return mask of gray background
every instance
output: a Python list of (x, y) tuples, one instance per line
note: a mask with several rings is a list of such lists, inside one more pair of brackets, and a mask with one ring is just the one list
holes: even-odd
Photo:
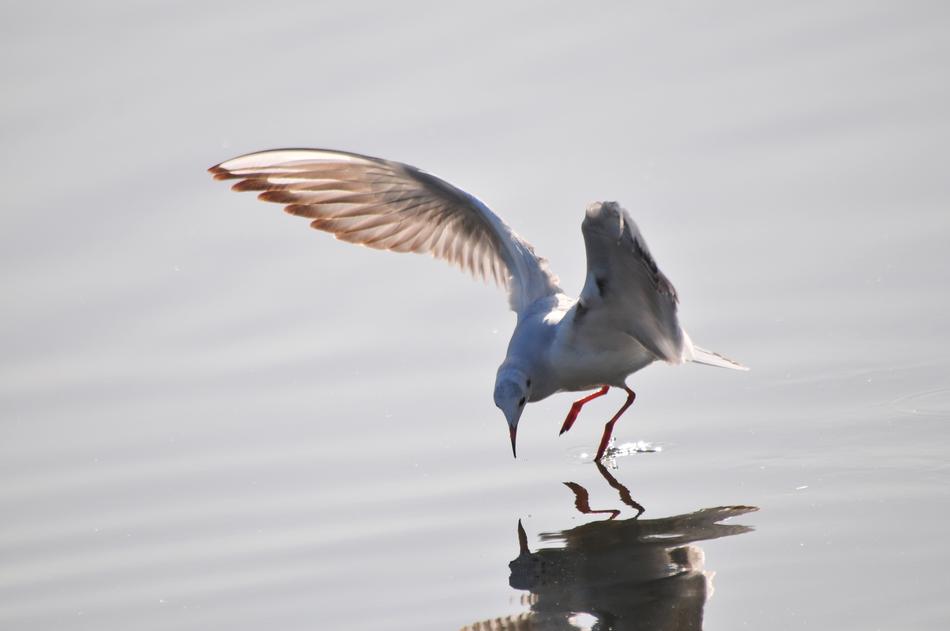
[(533, 549), (550, 545), (537, 537), (594, 520), (575, 511), (565, 480), (590, 489), (592, 505), (625, 508), (582, 453), (595, 447), (603, 421), (622, 401), (617, 393), (589, 405), (571, 433), (556, 437), (572, 395), (558, 395), (528, 408), (519, 431), (519, 459), (511, 460), (503, 418), (491, 401), (492, 382), (513, 322), (502, 294), (425, 257), (386, 254), (344, 244), (208, 177), (206, 167), (241, 153), (282, 146), (332, 147), (388, 157), (431, 170), (479, 196), (549, 258), (567, 291), (579, 292), (585, 269), (579, 223), (590, 200), (617, 199), (630, 210), (681, 296), (681, 318), (695, 341), (751, 365), (747, 374), (696, 366), (650, 368), (629, 379), (640, 395), (615, 432), (620, 440), (659, 443), (664, 451), (622, 458), (613, 472), (654, 519), (732, 503), (760, 507), (737, 520), (755, 532), (701, 543), (717, 593), (705, 606), (705, 628), (946, 629), (950, 621), (946, 596), (950, 362), (947, 358), (950, 106), (948, 8), (942, 2), (690, 3), (286, 3), (232, 2), (7, 3), (0, 11), (3, 210), (0, 216), (0, 515), (0, 627), (14, 629), (447, 629), (527, 611), (521, 593), (507, 585), (521, 518)]

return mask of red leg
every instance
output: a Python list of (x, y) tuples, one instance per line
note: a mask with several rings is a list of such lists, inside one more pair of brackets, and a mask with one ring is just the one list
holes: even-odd
[(627, 393), (627, 400), (605, 426), (604, 432), (595, 458), (595, 462), (601, 460), (607, 448), (613, 429), (614, 425), (621, 415), (628, 409), (635, 399), (635, 393), (627, 387), (623, 386)]
[(566, 432), (572, 427), (584, 404), (596, 398), (607, 394), (610, 386), (604, 385), (600, 390), (592, 394), (577, 400), (573, 403), (569, 412), (560, 430), (559, 435), (560, 435)]

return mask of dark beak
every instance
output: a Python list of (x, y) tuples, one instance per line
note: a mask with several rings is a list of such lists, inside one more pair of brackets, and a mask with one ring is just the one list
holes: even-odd
[(516, 440), (517, 426), (509, 426), (510, 432), (510, 436), (513, 456), (516, 458), (517, 457), (516, 450)]

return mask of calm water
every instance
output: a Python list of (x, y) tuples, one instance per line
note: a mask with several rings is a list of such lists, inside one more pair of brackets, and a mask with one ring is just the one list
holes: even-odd
[[(946, 521), (950, 513), (949, 255), (950, 11), (944, 3), (842, 3), (598, 8), (535, 2), (452, 8), (440, 3), (361, 5), (305, 2), (265, 10), (259, 2), (122, 2), (8, 6), (0, 10), (2, 174), (0, 344), (0, 627), (7, 629), (566, 629), (941, 629), (948, 629)], [(646, 441), (663, 449), (626, 456), (603, 470), (584, 460), (620, 395), (590, 403), (569, 435), (556, 436), (572, 397), (561, 394), (528, 408), (519, 431), (519, 459), (511, 459), (504, 419), (492, 403), (492, 382), (514, 320), (501, 293), (423, 257), (389, 255), (339, 243), (278, 210), (209, 180), (206, 167), (240, 153), (279, 146), (326, 146), (391, 157), (435, 171), (480, 196), (550, 259), (568, 291), (579, 291), (585, 271), (579, 223), (588, 201), (615, 198), (630, 209), (682, 298), (681, 317), (695, 341), (751, 365), (747, 374), (696, 366), (653, 366), (629, 380), (640, 396), (615, 433), (621, 442)]]

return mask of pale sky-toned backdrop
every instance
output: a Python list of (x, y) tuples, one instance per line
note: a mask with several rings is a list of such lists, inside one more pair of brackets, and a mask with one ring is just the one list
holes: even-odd
[[(619, 200), (636, 218), (660, 266), (680, 292), (682, 320), (696, 342), (749, 364), (747, 375), (703, 367), (651, 367), (629, 379), (639, 398), (615, 431), (619, 441), (647, 441), (664, 449), (622, 458), (612, 470), (663, 533), (673, 516), (731, 504), (760, 508), (726, 521), (755, 529), (729, 537), (691, 530), (716, 591), (701, 610), (707, 628), (945, 629), (950, 622), (943, 569), (950, 559), (943, 526), (950, 515), (950, 367), (947, 337), (950, 312), (950, 80), (950, 9), (942, 2), (702, 3), (284, 3), (224, 2), (98, 2), (7, 5), (0, 10), (0, 158), (4, 195), (0, 223), (0, 627), (22, 629), (453, 629), (506, 615), (587, 624), (613, 616), (622, 629), (638, 614), (582, 598), (606, 588), (578, 579), (552, 614), (538, 586), (533, 613), (507, 564), (520, 553), (515, 525), (522, 519), (532, 552), (559, 544), (598, 572), (605, 566), (566, 531), (598, 518), (577, 513), (566, 480), (588, 488), (593, 505), (632, 512), (581, 453), (595, 447), (603, 422), (621, 402), (617, 394), (589, 405), (571, 433), (556, 437), (572, 395), (558, 395), (527, 409), (519, 433), (519, 458), (512, 461), (503, 417), (492, 403), (491, 386), (514, 320), (501, 293), (431, 259), (353, 248), (209, 177), (206, 167), (241, 153), (284, 146), (339, 148), (405, 161), (438, 174), (481, 198), (548, 257), (569, 293), (579, 291), (586, 270), (579, 224), (590, 200)], [(602, 552), (626, 571), (638, 571), (632, 546), (618, 544)], [(635, 603), (627, 575), (615, 602)]]

